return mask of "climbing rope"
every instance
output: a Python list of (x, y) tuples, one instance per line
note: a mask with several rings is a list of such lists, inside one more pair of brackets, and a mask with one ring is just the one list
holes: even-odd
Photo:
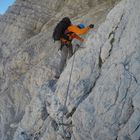
[[(74, 65), (75, 55), (76, 47), (74, 51), (73, 54), (74, 52), (73, 57), (72, 64), (71, 68), (70, 73), (68, 84), (66, 93), (66, 97), (64, 103), (64, 107), (65, 109), (66, 105), (69, 93), (69, 89), (70, 87), (72, 74)], [(65, 132), (64, 125), (62, 125), (62, 130), (63, 128), (64, 135), (63, 139), (66, 140), (67, 140), (67, 137)], [(64, 124), (64, 113), (63, 111), (62, 118), (62, 124)]]
[(64, 104), (64, 108), (66, 106), (67, 100), (69, 93), (69, 89), (70, 87), (72, 74), (74, 65), (75, 55), (75, 50), (74, 52), (72, 64), (71, 71), (70, 70), (70, 75), (67, 88), (66, 97)]

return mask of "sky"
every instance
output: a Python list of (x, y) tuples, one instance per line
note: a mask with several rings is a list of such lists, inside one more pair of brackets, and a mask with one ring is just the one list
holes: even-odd
[(6, 10), (7, 10), (9, 6), (13, 4), (15, 0), (0, 0), (0, 14), (4, 14)]

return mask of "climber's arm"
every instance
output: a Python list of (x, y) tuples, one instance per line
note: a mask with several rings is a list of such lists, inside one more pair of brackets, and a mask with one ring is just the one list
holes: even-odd
[(73, 32), (77, 34), (78, 35), (82, 35), (87, 33), (90, 29), (90, 27), (86, 27), (82, 29), (78, 28), (78, 27), (73, 25), (69, 27), (68, 26), (68, 30), (71, 32)]

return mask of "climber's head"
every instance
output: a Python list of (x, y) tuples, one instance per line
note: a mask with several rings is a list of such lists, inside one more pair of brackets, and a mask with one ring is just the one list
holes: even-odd
[(76, 26), (81, 29), (86, 27), (85, 26), (83, 23), (81, 23)]

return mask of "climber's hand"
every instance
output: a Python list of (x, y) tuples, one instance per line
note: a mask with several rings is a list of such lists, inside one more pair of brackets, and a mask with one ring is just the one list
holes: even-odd
[(90, 24), (89, 27), (90, 28), (94, 28), (94, 24)]

